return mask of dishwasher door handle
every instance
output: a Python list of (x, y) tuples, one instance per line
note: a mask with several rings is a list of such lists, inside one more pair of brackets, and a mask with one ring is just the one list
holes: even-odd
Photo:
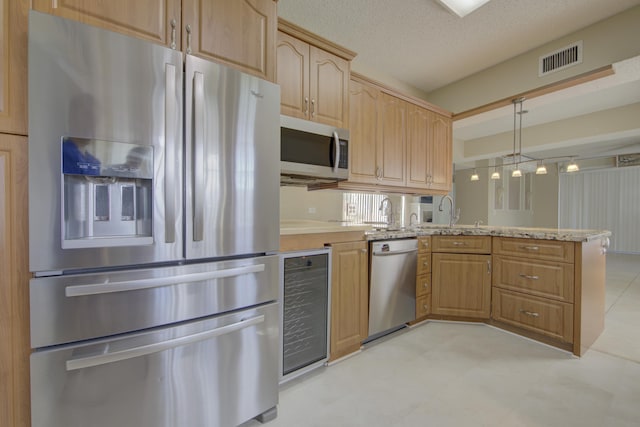
[(417, 249), (410, 249), (406, 250), (398, 251), (376, 252), (372, 252), (374, 256), (386, 256), (404, 254), (417, 252), (419, 250)]

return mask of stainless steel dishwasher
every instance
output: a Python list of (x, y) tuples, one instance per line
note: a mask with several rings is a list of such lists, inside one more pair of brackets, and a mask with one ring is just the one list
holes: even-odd
[(416, 238), (411, 239), (402, 239), (375, 241), (370, 242), (370, 288), (368, 340), (374, 339), (401, 327), (406, 323), (415, 319), (415, 292), (417, 253), (418, 247)]

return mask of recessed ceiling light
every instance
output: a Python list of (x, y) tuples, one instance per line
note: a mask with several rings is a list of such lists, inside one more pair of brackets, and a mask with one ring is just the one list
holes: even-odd
[(462, 18), (488, 2), (490, 0), (437, 0), (438, 2), (451, 12), (457, 15)]

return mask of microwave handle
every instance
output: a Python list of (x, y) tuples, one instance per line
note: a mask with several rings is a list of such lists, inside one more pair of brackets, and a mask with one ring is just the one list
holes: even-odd
[(334, 147), (334, 151), (333, 156), (334, 162), (333, 171), (335, 174), (338, 170), (340, 159), (340, 141), (336, 131), (334, 131), (333, 133)]

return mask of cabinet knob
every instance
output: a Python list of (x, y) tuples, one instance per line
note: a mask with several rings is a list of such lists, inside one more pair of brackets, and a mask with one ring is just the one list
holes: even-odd
[(171, 27), (171, 39), (170, 48), (175, 50), (176, 48), (176, 28), (177, 22), (175, 18), (171, 19), (170, 23)]
[(362, 254), (363, 253), (367, 253), (367, 249), (363, 249), (365, 248), (361, 249)]
[(192, 50), (191, 49), (191, 27), (188, 23), (186, 26), (187, 38), (187, 45), (186, 52), (187, 54), (191, 54)]
[(312, 99), (311, 102), (311, 117), (315, 117), (315, 99)]
[(539, 317), (539, 313), (535, 312), (528, 311), (523, 309), (520, 309), (519, 312), (528, 316), (533, 317)]

